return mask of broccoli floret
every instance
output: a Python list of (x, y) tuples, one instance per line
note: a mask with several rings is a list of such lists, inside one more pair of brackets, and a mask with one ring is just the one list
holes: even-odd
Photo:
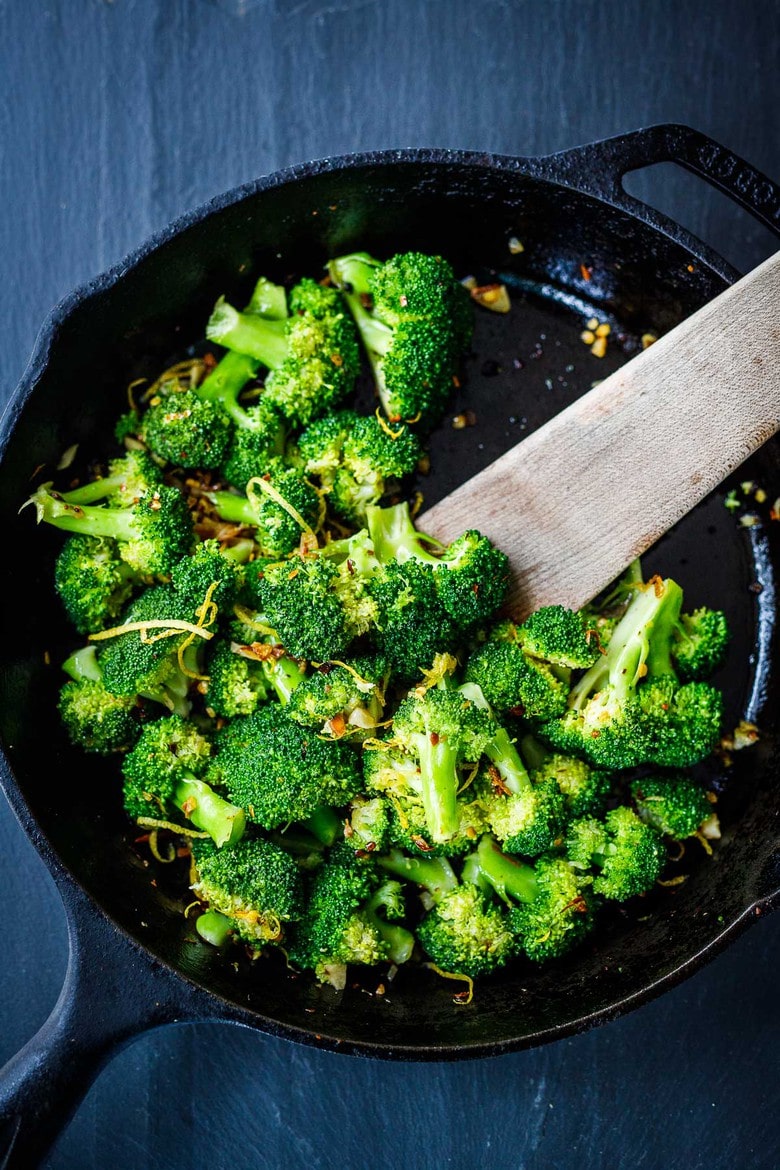
[[(382, 264), (365, 254), (354, 254), (331, 261), (328, 268), (335, 282), (345, 289), (346, 299), (368, 353), (383, 406), (391, 421), (417, 420), (425, 428), (439, 421), (454, 387), (460, 357), (470, 341), (472, 325), (468, 293), (455, 279), (450, 265), (439, 257), (405, 252)], [(371, 308), (365, 303), (371, 297)]]
[(535, 857), (550, 849), (562, 831), (565, 815), (565, 802), (554, 776), (546, 776), (536, 783), (532, 782), (525, 764), (507, 730), (494, 716), (480, 688), (472, 683), (465, 683), (459, 691), (488, 715), (490, 720), (490, 735), (483, 749), (491, 765), (488, 771), (492, 791), (481, 799), (488, 825), (507, 851)]
[(126, 757), (123, 764), (125, 809), (132, 818), (184, 815), (194, 827), (207, 833), (218, 846), (236, 842), (244, 832), (245, 816), (243, 811), (220, 796), (201, 777), (209, 765), (211, 749), (209, 742), (193, 725), (176, 715), (145, 726), (136, 745)]
[(233, 430), (230, 419), (218, 406), (203, 400), (193, 391), (178, 391), (167, 396), (149, 407), (143, 417), (140, 432), (143, 442), (159, 457), (186, 469), (215, 469), (220, 467), (227, 453)]
[(281, 706), (273, 704), (244, 717), (236, 717), (217, 734), (215, 771), (225, 785), (230, 799), (245, 809), (250, 819), (268, 830), (295, 821), (303, 821), (323, 804), (336, 808), (347, 804), (362, 788), (357, 754), (348, 745), (333, 741), (326, 741), (290, 720)]
[(116, 539), (121, 557), (139, 574), (167, 574), (178, 560), (190, 552), (193, 541), (193, 525), (184, 496), (177, 488), (161, 486), (139, 497), (137, 501), (122, 507), (106, 507), (69, 502), (66, 496), (51, 491), (51, 484), (40, 486), (31, 498), (36, 508), (38, 522), (44, 521), (65, 531), (86, 536)]
[(350, 805), (348, 818), (344, 826), (344, 838), (352, 848), (369, 852), (385, 850), (389, 842), (390, 819), (388, 805), (381, 797), (367, 798), (362, 796), (354, 799)]
[(460, 785), (459, 767), (466, 762), (476, 763), (492, 739), (493, 729), (489, 715), (459, 691), (437, 685), (420, 695), (415, 692), (402, 702), (396, 711), (392, 725), (392, 738), (397, 747), (412, 759), (420, 769), (420, 793), (428, 829), (434, 842), (444, 842), (455, 836), (459, 827), (457, 796)]
[(604, 811), (612, 787), (613, 777), (609, 772), (593, 768), (584, 761), (574, 756), (550, 752), (531, 736), (525, 736), (521, 743), (522, 756), (530, 768), (532, 779), (536, 785), (553, 778), (564, 798), (568, 820), (598, 815)]
[(249, 715), (268, 698), (269, 690), (262, 664), (233, 652), (229, 644), (219, 640), (210, 652), (207, 661), (207, 680), (205, 698), (208, 710), (221, 717), (230, 718), (239, 715)]
[(317, 475), (323, 488), (328, 494), (328, 502), (336, 514), (351, 523), (361, 527), (365, 522), (367, 506), (378, 504), (385, 494), (396, 489), (401, 479), (414, 471), (422, 455), (422, 448), (416, 435), (405, 426), (392, 431), (375, 416), (361, 416), (352, 411), (342, 411), (315, 421), (300, 437), (294, 456), (309, 475)]
[(230, 553), (222, 550), (216, 540), (207, 540), (197, 545), (193, 555), (185, 557), (174, 566), (171, 573), (171, 580), (174, 587), (194, 612), (208, 597), (209, 603), (216, 606), (219, 616), (230, 615), (237, 595), (241, 579), (239, 566)]
[(484, 803), (472, 785), (457, 800), (457, 828), (453, 836), (443, 843), (434, 841), (430, 832), (421, 798), (411, 790), (408, 796), (393, 794), (389, 800), (389, 839), (392, 844), (415, 856), (446, 856), (451, 858), (464, 855), (474, 848), (474, 843), (490, 828)]
[(352, 391), (359, 368), (359, 354), (356, 334), (340, 293), (336, 289), (324, 287), (305, 277), (291, 292), (289, 298), (290, 316), (282, 320), (268, 320), (254, 314), (241, 313), (223, 300), (219, 301), (207, 325), (207, 337), (231, 350), (254, 358), (271, 371), (265, 381), (264, 398), (295, 426), (304, 426), (321, 414), (337, 405)]
[(162, 472), (146, 451), (130, 451), (125, 455), (109, 462), (107, 475), (95, 479), (64, 493), (59, 493), (60, 498), (71, 504), (91, 504), (107, 500), (114, 506), (128, 506), (141, 497), (150, 493), (163, 484)]
[(392, 561), (403, 563), (413, 560), (431, 568), (439, 601), (454, 622), (464, 629), (489, 620), (504, 601), (508, 579), (508, 557), (474, 529), (467, 531), (436, 556), (426, 547), (436, 542), (415, 530), (407, 502), (386, 508), (370, 506), (367, 510), (368, 527), (377, 558), (383, 566)]
[(702, 607), (690, 614), (682, 613), (673, 634), (672, 655), (679, 675), (685, 681), (697, 681), (707, 678), (722, 665), (726, 653), (729, 637), (729, 632), (724, 612)]
[(696, 834), (704, 821), (712, 815), (712, 808), (704, 790), (690, 775), (675, 772), (665, 775), (656, 774), (643, 777), (632, 782), (631, 791), (639, 818), (658, 831), (677, 840), (682, 840)]
[(321, 661), (337, 658), (346, 650), (354, 635), (338, 591), (339, 569), (325, 558), (315, 556), (298, 559), (266, 567), (261, 574), (248, 578), (247, 585), (253, 592), (253, 598), (267, 617), (288, 652), (298, 658)]
[(290, 700), (288, 711), (289, 717), (302, 725), (320, 729), (321, 733), (338, 738), (348, 734), (351, 738), (364, 737), (375, 728), (382, 718), (384, 703), (384, 691), (388, 681), (387, 663), (380, 657), (347, 659), (343, 664), (324, 664), (297, 687)]
[(586, 625), (582, 615), (557, 605), (543, 607), (531, 614), (516, 630), (517, 642), (527, 655), (553, 665), (568, 668), (587, 668), (593, 665), (599, 657), (599, 648), (596, 639), (588, 636)]
[(246, 413), (247, 418), (252, 425), (235, 428), (220, 470), (229, 483), (241, 491), (245, 491), (250, 480), (265, 475), (270, 467), (278, 466), (275, 461), (284, 454), (286, 432), (283, 420), (276, 410), (268, 403), (261, 401), (257, 405), (248, 407)]
[(359, 859), (355, 852), (346, 845), (334, 847), (325, 863), (315, 872), (306, 912), (295, 933), (290, 953), (291, 960), (305, 968), (313, 969), (321, 980), (343, 988), (347, 964), (374, 964), (389, 959), (397, 964), (410, 958), (414, 940), (410, 933), (389, 920), (403, 917), (403, 899), (397, 882), (386, 882), (378, 886), (379, 878), (374, 867)]
[(380, 651), (388, 660), (394, 677), (403, 682), (419, 681), (422, 672), (429, 668), (437, 653), (452, 652), (459, 639), (459, 631), (439, 599), (432, 571), (414, 560), (401, 564), (391, 560), (369, 579), (367, 588), (377, 608), (373, 638)]
[(108, 539), (86, 536), (70, 536), (62, 547), (55, 566), (55, 585), (69, 619), (80, 633), (90, 634), (110, 626), (132, 594), (134, 587), (144, 581), (119, 555), (116, 544)]
[(135, 742), (140, 730), (140, 725), (134, 717), (137, 707), (136, 695), (118, 696), (108, 691), (99, 678), (82, 677), (77, 680), (67, 681), (61, 689), (58, 704), (60, 717), (72, 744), (88, 752), (105, 755), (127, 750)]
[(671, 637), (679, 615), (682, 598), (681, 589), (672, 581), (655, 579), (645, 587), (636, 589), (621, 621), (613, 633), (606, 651), (573, 687), (564, 716), (541, 723), (540, 734), (556, 748), (584, 756), (591, 763), (615, 770), (645, 763), (679, 767), (697, 763), (713, 749), (718, 739), (723, 701), (718, 691), (704, 683), (677, 684), (671, 657)]
[(588, 890), (588, 882), (578, 877), (564, 859), (548, 856), (539, 858), (533, 867), (519, 862), (503, 853), (488, 835), (481, 839), (476, 853), (470, 856), (464, 865), (463, 880), (472, 882), (482, 889), (491, 889), (509, 906), (508, 925), (515, 937), (515, 945), (536, 962), (560, 956), (572, 948), (592, 929), (594, 904)]
[(590, 818), (571, 823), (567, 834), (566, 845), (569, 862), (576, 870), (585, 870), (594, 866), (598, 874), (593, 881), (594, 892), (608, 899), (623, 901), (646, 892), (655, 884), (665, 859), (663, 843), (657, 831), (643, 821), (628, 807), (620, 806), (609, 811), (602, 821)]
[(466, 664), (465, 681), (478, 685), (488, 701), (497, 711), (521, 714), (531, 719), (550, 719), (564, 714), (569, 690), (569, 672), (564, 668), (556, 667), (526, 654), (518, 642), (518, 627), (510, 621), (503, 621), (496, 624), (489, 633), (488, 640), (471, 654)]
[[(186, 698), (192, 678), (198, 676), (199, 635), (193, 638), (191, 626), (196, 623), (192, 608), (171, 586), (155, 586), (143, 591), (124, 612), (122, 622), (115, 628), (130, 627), (126, 633), (118, 634), (101, 643), (98, 659), (106, 689), (119, 696), (140, 695), (161, 703), (178, 714), (188, 715), (189, 707)], [(202, 627), (206, 636), (210, 634), (208, 619)], [(186, 649), (183, 645), (188, 638), (191, 642)], [(177, 623), (186, 623), (185, 628), (177, 627)]]
[(301, 874), (293, 857), (269, 840), (247, 836), (236, 843), (217, 849), (209, 842), (193, 841), (193, 854), (197, 875), (192, 887), (196, 896), (230, 920), (236, 934), (249, 943), (258, 944), (278, 943), (283, 940), (286, 924), (298, 920), (303, 912), (303, 890)]
[(229, 492), (217, 491), (210, 496), (218, 514), (225, 520), (255, 528), (257, 541), (266, 556), (277, 557), (285, 556), (297, 549), (303, 532), (314, 532), (319, 526), (320, 502), (316, 491), (296, 469), (287, 467), (278, 459), (269, 459), (262, 475), (249, 480), (245, 496), (239, 496)]

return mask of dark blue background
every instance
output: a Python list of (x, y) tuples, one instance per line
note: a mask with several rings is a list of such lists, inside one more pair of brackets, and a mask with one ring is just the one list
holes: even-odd
[[(61, 0), (0, 0), (0, 387), (4, 401), (13, 390), (46, 310), (72, 286), (112, 263), (170, 218), (223, 189), (284, 165), (332, 153), (392, 146), (440, 145), (521, 154), (544, 153), (660, 120), (688, 121), (780, 179), (779, 6), (755, 0), (740, 3), (508, 0)], [(780, 1125), (777, 1114), (780, 919), (761, 921), (712, 965), (679, 988), (620, 1022), (541, 1050), (468, 1065), (405, 1066), (377, 1064), (308, 1050), (228, 1027), (202, 1025), (147, 1034), (116, 1057), (100, 1078), (48, 1162), (53, 1170), (287, 1167), (298, 1161), (315, 1168), (450, 1166), (551, 1170), (570, 1167), (692, 1168), (779, 1167)], [(54, 886), (3, 802), (0, 808), (0, 883), (4, 905), (0, 975), (0, 1063), (26, 1041), (52, 1008), (65, 970), (65, 926)], [(768, 234), (698, 181), (667, 166), (629, 180), (631, 189), (680, 219), (744, 270), (772, 248)]]

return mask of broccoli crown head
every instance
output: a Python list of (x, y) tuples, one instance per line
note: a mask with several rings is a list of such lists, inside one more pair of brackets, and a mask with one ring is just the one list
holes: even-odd
[(535, 863), (536, 895), (532, 901), (514, 907), (509, 913), (509, 925), (516, 935), (523, 951), (535, 962), (560, 957), (581, 941), (593, 927), (593, 902), (587, 887), (565, 860), (555, 857), (542, 857)]
[(260, 573), (247, 575), (247, 588), (256, 607), (265, 614), (270, 625), (276, 630), (285, 649), (295, 657), (323, 662), (338, 657), (347, 649), (353, 634), (338, 590), (339, 568), (322, 557), (305, 557), (267, 566)]
[(120, 541), (119, 550), (122, 557), (136, 572), (144, 574), (169, 574), (177, 562), (191, 551), (193, 540), (193, 523), (185, 498), (177, 488), (162, 486), (140, 498), (132, 510), (131, 522), (133, 531), (128, 539)]
[(76, 681), (67, 681), (61, 689), (58, 704), (60, 717), (71, 742), (87, 752), (105, 755), (128, 749), (138, 736), (140, 726), (133, 716), (136, 705), (135, 696), (118, 696), (109, 692), (99, 680), (83, 678)]
[(380, 796), (369, 798), (362, 796), (356, 798), (351, 802), (344, 832), (345, 841), (354, 849), (369, 852), (382, 851), (386, 849), (389, 843), (390, 815), (388, 803)]
[(382, 715), (385, 684), (387, 680), (387, 666), (381, 655), (346, 660), (344, 665), (326, 663), (301, 683), (292, 694), (287, 710), (290, 718), (305, 726), (322, 728), (324, 732), (338, 738), (346, 734), (363, 734), (375, 728)]
[(705, 679), (721, 666), (726, 654), (729, 637), (728, 626), (724, 612), (700, 608), (690, 614), (681, 614), (673, 635), (672, 653), (676, 667), (683, 681), (695, 681)]
[[(102, 643), (98, 658), (106, 689), (117, 695), (146, 695), (158, 699), (163, 691), (181, 684), (186, 692), (188, 680), (178, 671), (177, 652), (188, 635), (186, 631), (167, 637), (154, 637), (165, 632), (165, 627), (150, 629), (148, 639), (137, 629), (131, 629)], [(121, 625), (176, 620), (193, 621), (192, 609), (171, 586), (153, 586), (145, 590), (125, 609)]]
[(333, 847), (326, 860), (314, 873), (304, 916), (295, 931), (290, 952), (291, 960), (305, 968), (315, 969), (322, 974), (328, 965), (352, 962), (379, 962), (384, 955), (379, 952), (379, 935), (366, 919), (356, 919), (362, 905), (369, 899), (378, 879), (373, 865), (360, 858), (345, 842)]
[(322, 804), (337, 808), (345, 805), (362, 789), (357, 753), (346, 744), (323, 739), (289, 719), (279, 704), (272, 704), (247, 716), (235, 718), (218, 733), (215, 769), (232, 802), (244, 809), (250, 819), (268, 829), (276, 828), (291, 821), (305, 820)]
[(712, 809), (706, 793), (692, 777), (685, 773), (674, 772), (665, 775), (659, 774), (645, 776), (632, 782), (631, 791), (638, 814), (644, 822), (665, 835), (680, 840), (695, 835), (704, 821), (710, 816)]
[(328, 413), (314, 421), (302, 431), (297, 441), (288, 452), (289, 462), (305, 471), (306, 475), (317, 475), (324, 483), (330, 483), (341, 464), (344, 445), (346, 438), (363, 417), (350, 408)]
[(453, 835), (444, 842), (434, 841), (427, 822), (422, 801), (411, 792), (406, 796), (393, 793), (388, 796), (389, 836), (391, 844), (403, 849), (411, 855), (452, 857), (464, 855), (473, 849), (477, 840), (489, 827), (484, 801), (471, 796), (470, 788), (456, 800), (457, 820)]
[(207, 708), (219, 717), (232, 718), (238, 715), (250, 715), (268, 696), (268, 689), (262, 665), (232, 651), (229, 643), (219, 640), (210, 651), (207, 661), (208, 682), (205, 695)]
[(723, 714), (723, 696), (718, 689), (705, 682), (692, 682), (679, 686), (674, 678), (667, 676), (649, 680), (638, 689), (637, 705), (642, 736), (644, 743), (637, 763), (650, 763), (661, 767), (682, 768), (694, 765), (711, 753), (717, 745), (720, 736)]
[(464, 761), (477, 762), (495, 733), (495, 726), (489, 714), (463, 695), (460, 691), (433, 687), (420, 694), (412, 693), (397, 707), (392, 726), (393, 739), (404, 749), (414, 756), (419, 754), (419, 745), (426, 741), (435, 747), (445, 743)]
[(66, 540), (58, 556), (55, 567), (55, 585), (69, 619), (79, 632), (85, 634), (97, 632), (111, 625), (131, 595), (138, 578), (120, 556), (115, 542), (105, 538), (74, 535)]
[(376, 416), (356, 417), (354, 424), (344, 439), (340, 464), (328, 478), (322, 477), (327, 488), (329, 504), (337, 515), (355, 525), (364, 525), (368, 507), (377, 505), (384, 495), (398, 487), (398, 481), (414, 471), (422, 455), (422, 450), (418, 437), (408, 428), (403, 427), (396, 431), (386, 429)]
[(549, 776), (518, 793), (497, 794), (485, 800), (485, 812), (489, 827), (506, 852), (534, 857), (551, 849), (562, 833), (566, 814), (565, 800), (554, 777)]
[(505, 599), (509, 575), (508, 557), (476, 530), (469, 530), (452, 542), (442, 555), (440, 564), (435, 567), (435, 580), (439, 597), (445, 609), (458, 625), (468, 627), (490, 620)]
[(207, 540), (198, 544), (193, 554), (182, 558), (172, 569), (171, 580), (174, 587), (194, 613), (203, 604), (206, 598), (217, 608), (219, 616), (230, 615), (236, 598), (240, 581), (240, 572), (236, 563), (224, 554), (216, 540)]
[(110, 461), (108, 467), (108, 474), (102, 482), (111, 489), (110, 496), (113, 503), (122, 506), (131, 504), (144, 495), (163, 485), (163, 476), (160, 468), (145, 450), (131, 450), (124, 455)]
[(442, 605), (438, 595), (432, 569), (411, 559), (402, 564), (391, 560), (372, 576), (367, 587), (378, 609), (373, 637), (379, 649), (389, 662), (393, 673), (401, 681), (411, 682), (419, 679), (421, 671), (429, 667), (437, 653), (452, 651), (458, 636), (455, 624)]
[(291, 290), (289, 298), (290, 316), (286, 322), (287, 353), (281, 364), (268, 375), (265, 385), (264, 398), (295, 426), (305, 426), (315, 418), (336, 406), (352, 391), (360, 364), (357, 334), (341, 295), (336, 289), (322, 286), (307, 277)]
[(445, 971), (474, 977), (488, 974), (505, 965), (517, 952), (517, 940), (505, 914), (487, 901), (474, 885), (463, 885), (444, 896), (424, 918), (417, 929), (417, 937), (427, 953), (436, 964)]
[(567, 817), (571, 819), (600, 814), (604, 810), (612, 785), (612, 778), (609, 772), (592, 767), (584, 761), (574, 756), (555, 753), (544, 760), (540, 767), (532, 771), (532, 780), (538, 785), (549, 779), (554, 779), (564, 798)]
[(582, 615), (557, 605), (541, 608), (530, 615), (516, 630), (517, 641), (527, 654), (555, 665), (570, 668), (587, 668), (594, 664), (600, 655), (597, 640), (587, 635), (586, 624)]
[(128, 753), (123, 762), (125, 810), (134, 818), (151, 815), (172, 802), (177, 782), (187, 775), (201, 777), (209, 766), (211, 755), (211, 744), (192, 723), (174, 715), (146, 725), (133, 749)]
[(237, 934), (248, 942), (257, 944), (276, 943), (283, 938), (284, 924), (299, 919), (303, 912), (303, 891), (301, 874), (293, 858), (281, 848), (270, 841), (257, 837), (244, 837), (235, 844), (216, 848), (212, 842), (193, 841), (193, 852), (197, 876), (192, 888), (199, 898), (231, 919)]
[(492, 638), (472, 652), (466, 664), (465, 681), (477, 684), (492, 707), (501, 712), (512, 711), (533, 719), (554, 719), (565, 711), (568, 693), (568, 685), (558, 672), (542, 661), (529, 658), (515, 641), (503, 638)]
[(599, 871), (593, 882), (594, 892), (608, 899), (623, 901), (646, 892), (655, 884), (665, 859), (665, 851), (661, 837), (655, 829), (644, 823), (628, 806), (620, 806), (607, 812), (600, 831), (598, 822), (585, 821), (581, 829), (578, 822), (571, 827), (567, 850), (570, 860), (577, 868), (584, 868), (591, 849), (591, 863)]
[(120, 445), (124, 445), (126, 439), (136, 439), (139, 435), (142, 424), (142, 415), (135, 409), (131, 409), (121, 415), (115, 425), (114, 432), (114, 436), (116, 440)]
[(217, 404), (202, 399), (193, 391), (183, 391), (164, 397), (155, 405), (150, 406), (143, 418), (142, 431), (144, 441), (156, 455), (181, 467), (213, 469), (218, 468), (225, 457), (233, 430), (233, 425), (229, 417)]
[(250, 479), (266, 474), (269, 463), (284, 454), (285, 428), (283, 419), (273, 406), (262, 399), (258, 403), (247, 408), (245, 413), (247, 426), (235, 426), (220, 467), (221, 473), (229, 483), (244, 492)]
[(250, 500), (257, 530), (256, 539), (266, 556), (282, 557), (291, 554), (298, 546), (305, 527), (313, 531), (318, 527), (320, 506), (318, 493), (295, 468), (286, 467), (279, 458), (268, 460), (262, 475), (249, 481), (246, 494)]

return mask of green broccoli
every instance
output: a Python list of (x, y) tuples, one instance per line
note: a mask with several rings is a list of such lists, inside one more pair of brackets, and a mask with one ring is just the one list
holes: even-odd
[(332, 259), (328, 267), (333, 280), (342, 288), (366, 349), (384, 409), (392, 421), (419, 421), (425, 429), (440, 420), (455, 386), (460, 356), (469, 345), (472, 323), (468, 292), (455, 280), (451, 266), (439, 257), (409, 252), (380, 263), (363, 252)]
[(211, 403), (201, 399), (196, 391), (186, 390), (172, 393), (153, 402), (142, 417), (139, 433), (143, 441), (155, 455), (185, 469), (215, 469), (220, 467), (226, 456), (234, 429), (227, 414)]
[(463, 882), (472, 882), (480, 889), (490, 888), (510, 907), (507, 924), (515, 939), (515, 948), (523, 950), (531, 960), (540, 961), (559, 957), (578, 944), (593, 927), (595, 905), (589, 891), (587, 879), (579, 878), (565, 860), (552, 856), (540, 857), (532, 867), (502, 853), (492, 838), (485, 836), (480, 841), (477, 851), (466, 860), (463, 872)]
[(380, 656), (346, 659), (342, 664), (324, 664), (300, 684), (292, 694), (288, 708), (289, 717), (302, 725), (320, 729), (320, 733), (339, 738), (345, 735), (355, 738), (364, 737), (375, 728), (382, 718), (384, 703), (384, 693), (388, 680), (387, 664)]
[(583, 756), (589, 762), (612, 770), (647, 763), (681, 768), (702, 760), (717, 744), (722, 714), (722, 697), (719, 691), (705, 683), (678, 684), (671, 657), (671, 638), (679, 615), (683, 594), (674, 581), (655, 579), (645, 587), (635, 590), (623, 617), (613, 632), (606, 651), (572, 688), (566, 712), (559, 719), (548, 719), (538, 725), (541, 736), (558, 749)]
[(368, 527), (377, 559), (383, 566), (393, 561), (403, 564), (412, 560), (429, 567), (432, 572), (439, 601), (452, 620), (462, 627), (468, 628), (490, 619), (505, 599), (509, 573), (507, 556), (475, 530), (468, 530), (435, 556), (426, 546), (436, 542), (415, 529), (409, 510), (409, 504), (404, 502), (388, 508), (367, 507)]
[(712, 816), (712, 807), (704, 790), (689, 774), (673, 772), (665, 775), (657, 774), (645, 776), (635, 780), (631, 786), (631, 793), (640, 819), (663, 834), (679, 841), (696, 834), (703, 823)]
[(269, 829), (308, 818), (323, 804), (336, 808), (347, 804), (361, 789), (358, 755), (346, 744), (324, 740), (290, 720), (279, 704), (261, 707), (251, 715), (234, 718), (217, 733), (214, 772), (225, 786), (230, 799), (243, 808), (251, 820)]
[(681, 613), (673, 635), (672, 654), (677, 671), (684, 681), (698, 681), (707, 678), (722, 665), (726, 653), (729, 637), (729, 632), (724, 612), (701, 607), (690, 614)]
[(123, 456), (110, 461), (107, 474), (58, 495), (65, 502), (76, 505), (86, 505), (107, 501), (113, 506), (127, 507), (163, 485), (162, 471), (146, 451), (130, 451)]
[(215, 539), (199, 542), (191, 556), (183, 557), (171, 570), (171, 581), (175, 590), (194, 611), (208, 598), (209, 604), (215, 606), (219, 617), (229, 615), (232, 619), (232, 611), (242, 580), (241, 569), (230, 549), (223, 550)]
[(389, 831), (390, 821), (388, 804), (379, 796), (369, 799), (364, 796), (358, 796), (350, 802), (348, 817), (344, 825), (344, 838), (352, 848), (369, 852), (385, 850), (389, 842)]
[(117, 696), (106, 690), (93, 646), (76, 652), (63, 664), (63, 668), (72, 678), (61, 687), (58, 707), (61, 720), (72, 744), (88, 752), (106, 755), (129, 749), (140, 734), (140, 724), (134, 716), (138, 713), (137, 695)]
[(38, 522), (44, 521), (62, 530), (81, 535), (117, 540), (120, 555), (137, 574), (167, 574), (179, 560), (190, 552), (194, 540), (192, 521), (184, 496), (177, 488), (163, 486), (151, 490), (126, 506), (116, 507), (95, 506), (69, 502), (68, 493), (62, 494), (52, 491), (50, 484), (40, 486), (29, 500), (35, 505)]
[(97, 632), (111, 625), (129, 599), (135, 587), (145, 582), (143, 576), (133, 571), (119, 555), (115, 542), (102, 538), (87, 536), (71, 536), (65, 542), (57, 558), (55, 569), (55, 585), (68, 617), (79, 633), (88, 634)]
[(277, 458), (268, 460), (262, 475), (249, 480), (245, 497), (224, 491), (212, 492), (210, 496), (218, 514), (225, 520), (254, 528), (257, 542), (266, 556), (281, 557), (290, 554), (298, 547), (303, 533), (313, 533), (320, 525), (320, 502), (317, 492), (296, 469), (287, 467)]
[(208, 680), (206, 684), (205, 699), (208, 710), (218, 716), (229, 718), (239, 715), (248, 715), (269, 698), (269, 689), (262, 664), (235, 653), (229, 643), (219, 640), (210, 647), (206, 665)]
[(229, 803), (201, 778), (209, 766), (211, 750), (210, 742), (190, 723), (175, 715), (145, 726), (134, 748), (126, 756), (123, 763), (125, 809), (133, 819), (183, 816), (197, 829), (207, 832), (217, 846), (236, 843), (244, 832), (245, 818), (243, 810)]
[(506, 914), (490, 903), (477, 886), (472, 884), (459, 885), (451, 868), (444, 858), (409, 858), (395, 850), (378, 858), (378, 864), (390, 873), (421, 886), (434, 904), (417, 928), (417, 938), (425, 950), (439, 967), (446, 971), (472, 977), (487, 974), (500, 968), (517, 953), (516, 939), (508, 924)]
[(289, 297), (290, 317), (279, 320), (266, 319), (254, 314), (240, 313), (223, 299), (218, 302), (206, 328), (207, 338), (233, 351), (250, 356), (269, 369), (263, 394), (263, 398), (295, 426), (305, 426), (314, 418), (337, 405), (352, 391), (359, 368), (359, 352), (356, 334), (340, 293), (304, 277), (292, 290)]
[(567, 819), (575, 819), (602, 814), (613, 785), (613, 775), (606, 771), (594, 768), (578, 757), (550, 751), (531, 735), (525, 735), (521, 742), (521, 754), (530, 768), (532, 781), (538, 785), (549, 779), (554, 780), (565, 800)]
[(403, 896), (398, 882), (381, 882), (376, 870), (346, 845), (335, 846), (325, 863), (315, 871), (306, 912), (295, 933), (290, 952), (290, 959), (304, 968), (313, 969), (320, 981), (344, 988), (347, 964), (371, 965), (387, 960), (400, 965), (411, 956), (415, 938), (397, 922), (404, 914)]
[(567, 832), (566, 849), (569, 864), (579, 871), (597, 870), (592, 886), (595, 893), (612, 900), (623, 901), (646, 892), (655, 884), (665, 860), (665, 851), (660, 835), (654, 828), (640, 820), (634, 811), (626, 806), (620, 806), (607, 812), (603, 820), (588, 818), (571, 823)]
[(218, 849), (209, 841), (194, 840), (192, 848), (196, 874), (192, 888), (197, 897), (228, 918), (236, 935), (252, 945), (283, 942), (286, 926), (302, 917), (304, 906), (302, 878), (294, 859), (276, 844), (262, 838), (246, 836), (237, 842)]

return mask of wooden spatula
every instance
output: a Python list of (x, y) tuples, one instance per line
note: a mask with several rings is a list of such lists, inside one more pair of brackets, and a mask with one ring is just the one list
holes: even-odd
[(510, 600), (519, 617), (551, 602), (579, 608), (603, 588), (780, 428), (780, 255), (776, 254), (417, 519), (418, 528), (448, 543), (466, 528), (477, 528), (507, 552), (513, 572)]

